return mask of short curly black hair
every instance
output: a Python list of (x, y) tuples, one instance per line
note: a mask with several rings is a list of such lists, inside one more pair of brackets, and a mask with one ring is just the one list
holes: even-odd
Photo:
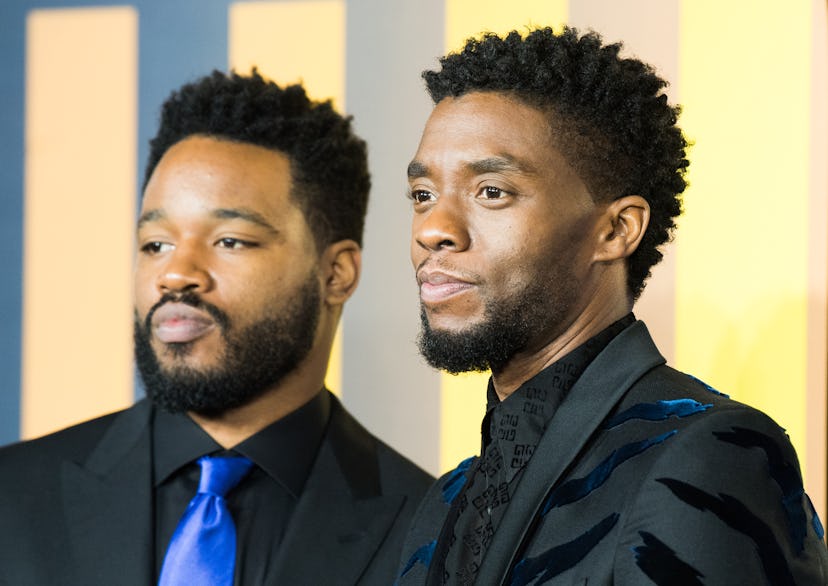
[(280, 86), (262, 77), (254, 67), (250, 75), (215, 71), (173, 92), (163, 105), (158, 133), (150, 142), (150, 148), (143, 186), (144, 190), (159, 161), (170, 147), (189, 136), (202, 135), (264, 147), (283, 153), (290, 161), (292, 180), (292, 195), (304, 213), (319, 250), (337, 240), (352, 239), (361, 245), (370, 187), (366, 143), (352, 131), (351, 118), (336, 113), (330, 101), (316, 102), (309, 99), (302, 85)]
[(689, 163), (686, 157), (687, 141), (676, 124), (680, 108), (669, 105), (663, 90), (667, 84), (650, 66), (636, 59), (620, 58), (621, 43), (604, 45), (601, 36), (593, 32), (582, 34), (575, 28), (565, 26), (559, 34), (548, 28), (531, 30), (524, 36), (515, 30), (502, 37), (487, 32), (479, 39), (469, 39), (461, 51), (440, 58), (440, 71), (426, 71), (422, 74), (434, 104), (448, 97), (456, 97), (473, 92), (499, 92), (544, 111), (547, 115), (559, 148), (599, 202), (634, 194), (644, 197), (651, 207), (650, 223), (638, 248), (628, 259), (628, 290), (633, 300), (639, 296), (652, 267), (663, 258), (659, 247), (671, 239), (675, 224), (674, 220), (682, 211), (681, 195), (686, 186), (685, 173)]

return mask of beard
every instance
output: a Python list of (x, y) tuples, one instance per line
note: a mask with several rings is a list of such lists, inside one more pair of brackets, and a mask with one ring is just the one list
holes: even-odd
[[(315, 275), (311, 275), (288, 303), (277, 309), (278, 304), (272, 304), (273, 310), (251, 325), (238, 330), (225, 312), (191, 292), (175, 295), (165, 295), (148, 313), (142, 323), (136, 313), (134, 326), (135, 360), (149, 398), (157, 406), (171, 413), (193, 412), (208, 417), (213, 417), (250, 402), (278, 384), (303, 361), (312, 347), (319, 318), (320, 293)], [(216, 367), (199, 369), (183, 365), (168, 367), (162, 366), (151, 344), (152, 331), (151, 320), (154, 312), (164, 304), (171, 301), (181, 302), (208, 312), (216, 322), (224, 341), (224, 349)], [(183, 357), (191, 351), (193, 343), (166, 344), (167, 350), (173, 357)]]
[(421, 330), (418, 340), (419, 350), (428, 364), (451, 374), (470, 372), (501, 371), (515, 355), (525, 350), (544, 332), (549, 332), (547, 343), (559, 334), (577, 299), (578, 285), (573, 273), (567, 269), (558, 267), (551, 279), (535, 279), (526, 287), (503, 299), (484, 299), (484, 315), (481, 321), (462, 331), (437, 330), (432, 328), (425, 308), (421, 305)]

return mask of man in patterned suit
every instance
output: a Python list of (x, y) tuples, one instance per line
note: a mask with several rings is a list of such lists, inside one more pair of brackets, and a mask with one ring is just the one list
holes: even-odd
[(644, 326), (631, 312), (652, 266), (662, 258), (658, 248), (670, 238), (685, 186), (686, 142), (676, 124), (678, 109), (667, 104), (663, 80), (641, 61), (619, 58), (620, 45), (604, 45), (598, 35), (543, 29), (526, 34), (488, 35), (441, 59), (441, 70), (423, 74), (435, 106), (408, 172), (413, 210), (412, 254), (422, 306), (421, 352), (432, 365), (453, 373), (491, 369), (481, 453), (438, 480), (422, 504), (405, 542), (399, 584), (660, 584), (827, 584), (828, 563), (822, 527), (804, 490), (795, 453), (783, 430), (764, 414), (733, 401), (694, 378), (667, 367)]

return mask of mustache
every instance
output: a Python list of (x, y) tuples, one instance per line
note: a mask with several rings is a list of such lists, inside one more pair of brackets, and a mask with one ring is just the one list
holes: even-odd
[(199, 295), (191, 291), (182, 291), (184, 292), (166, 293), (151, 307), (146, 316), (144, 322), (145, 331), (149, 332), (151, 329), (151, 324), (154, 313), (165, 304), (174, 302), (181, 303), (206, 312), (214, 319), (222, 331), (226, 331), (229, 325), (229, 318), (227, 314), (214, 305), (202, 300)]
[(441, 258), (437, 258), (427, 257), (416, 266), (415, 271), (415, 276), (419, 274), (422, 269), (427, 265), (431, 265), (430, 269), (448, 273), (459, 279), (474, 283), (479, 283), (484, 280), (480, 274), (470, 270), (465, 269), (461, 269), (452, 265)]

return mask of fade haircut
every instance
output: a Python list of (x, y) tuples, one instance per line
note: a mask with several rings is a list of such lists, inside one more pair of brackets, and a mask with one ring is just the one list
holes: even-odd
[(448, 97), (458, 97), (471, 92), (497, 92), (537, 108), (546, 114), (557, 147), (583, 180), (597, 201), (607, 201), (634, 194), (644, 197), (651, 207), (650, 221), (639, 247), (628, 259), (627, 287), (632, 299), (639, 297), (652, 267), (663, 258), (658, 248), (672, 238), (676, 217), (682, 212), (681, 195), (686, 186), (686, 141), (676, 123), (680, 108), (669, 105), (664, 90), (667, 84), (650, 66), (636, 59), (620, 58), (621, 43), (604, 45), (600, 36), (593, 32), (581, 34), (575, 28), (565, 27), (559, 34), (548, 28), (532, 30), (524, 36), (515, 30), (502, 37), (488, 32), (479, 39), (469, 39), (461, 51), (440, 58), (440, 71), (426, 71), (422, 74), (434, 104)]
[(264, 147), (284, 154), (289, 158), (292, 178), (291, 195), (302, 210), (320, 251), (330, 243), (350, 238), (361, 245), (370, 184), (365, 142), (353, 133), (350, 116), (342, 116), (334, 110), (330, 101), (316, 102), (309, 99), (302, 85), (288, 85), (283, 88), (261, 76), (254, 67), (249, 76), (216, 71), (173, 92), (163, 105), (158, 133), (150, 142), (150, 151), (143, 184), (144, 189), (157, 164), (169, 148), (187, 137), (201, 135)]

